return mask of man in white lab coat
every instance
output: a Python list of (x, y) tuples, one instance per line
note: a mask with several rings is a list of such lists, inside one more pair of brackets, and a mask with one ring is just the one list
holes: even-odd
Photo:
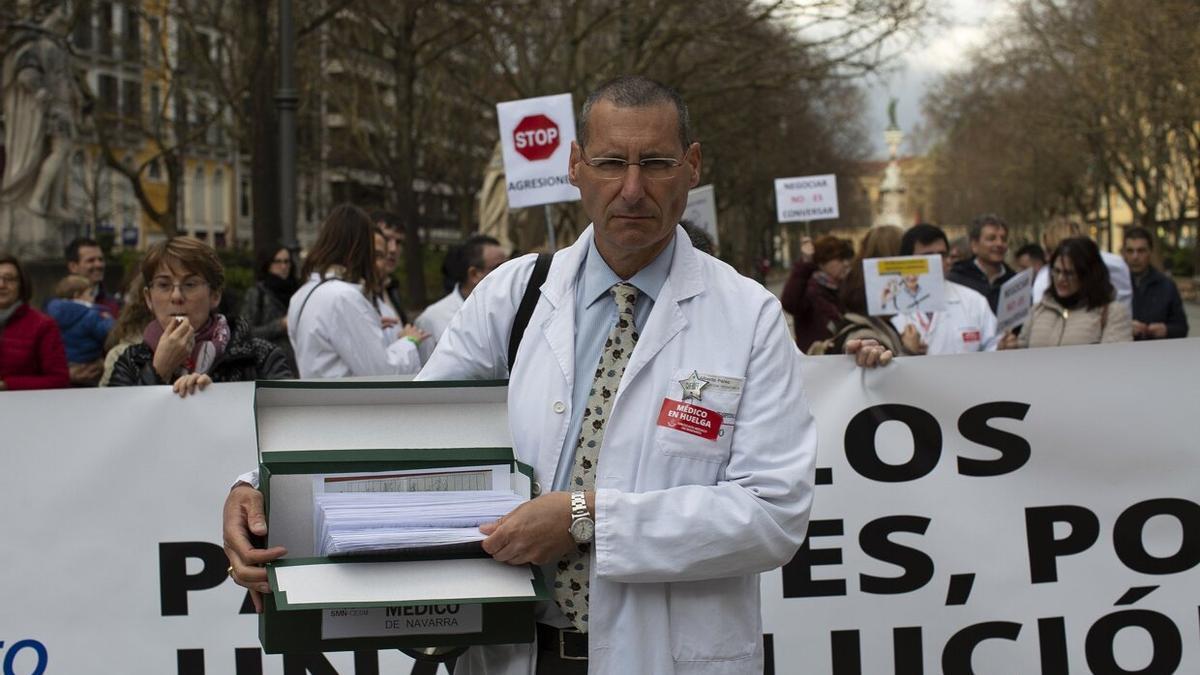
[[(550, 584), (561, 583), (559, 561), (584, 547), (582, 605), (545, 602), (538, 609), (538, 643), (471, 648), (459, 661), (455, 673), (556, 674), (761, 673), (763, 658), (758, 574), (790, 561), (805, 536), (812, 498), (816, 429), (804, 394), (797, 352), (776, 300), (763, 287), (693, 247), (678, 222), (701, 170), (700, 144), (691, 142), (686, 108), (673, 90), (645, 78), (623, 77), (601, 86), (584, 104), (578, 142), (572, 145), (569, 174), (593, 223), (572, 246), (557, 253), (517, 353), (509, 390), (510, 425), (518, 458), (535, 468), (535, 498), (484, 528), (484, 550), (501, 562), (546, 565)], [(508, 377), (508, 335), (537, 256), (525, 256), (501, 266), (478, 286), (451, 323), (419, 380)], [(262, 589), (262, 575), (249, 565), (268, 559), (273, 551), (250, 551), (243, 542), (247, 510), (252, 531), (265, 532), (252, 491), (238, 487), (226, 504), (226, 540), (235, 580), (253, 589)], [(624, 326), (635, 342), (613, 392), (601, 384), (613, 334)], [(589, 490), (576, 490), (577, 456), (598, 451)], [(585, 440), (598, 423), (595, 390), (605, 389), (601, 447), (584, 450)], [(875, 344), (858, 349), (858, 362), (868, 366), (891, 357)], [(618, 312), (621, 281), (635, 288), (636, 301)]]

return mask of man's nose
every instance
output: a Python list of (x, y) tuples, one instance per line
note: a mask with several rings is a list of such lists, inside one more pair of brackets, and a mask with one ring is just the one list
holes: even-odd
[(621, 193), (621, 197), (627, 202), (636, 202), (642, 198), (645, 194), (640, 164), (629, 164), (626, 168), (625, 172), (622, 178)]

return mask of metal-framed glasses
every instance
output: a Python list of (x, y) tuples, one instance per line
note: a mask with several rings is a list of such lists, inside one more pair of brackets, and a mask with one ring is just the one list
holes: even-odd
[(672, 178), (679, 167), (684, 163), (680, 160), (668, 157), (651, 157), (632, 162), (624, 159), (609, 157), (595, 157), (589, 159), (585, 157), (583, 161), (593, 172), (599, 178), (605, 180), (618, 180), (624, 177), (627, 167), (634, 165), (638, 167), (641, 175), (650, 180), (664, 180)]
[(16, 275), (10, 275), (6, 274), (4, 275), (0, 275), (0, 283), (8, 285), (18, 285), (20, 281), (20, 277)]
[(177, 287), (184, 297), (195, 297), (205, 289), (210, 285), (205, 281), (200, 279), (189, 279), (178, 283), (170, 281), (166, 279), (154, 279), (149, 286), (152, 294), (162, 297), (170, 296)]
[(1053, 267), (1051, 270), (1052, 275), (1056, 278), (1073, 279), (1077, 277), (1077, 273), (1073, 270), (1069, 270), (1059, 267)]

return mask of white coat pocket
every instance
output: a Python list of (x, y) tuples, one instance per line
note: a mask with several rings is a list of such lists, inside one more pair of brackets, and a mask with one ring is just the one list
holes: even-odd
[(655, 437), (658, 448), (666, 455), (722, 464), (728, 461), (744, 379), (699, 372), (694, 369), (678, 369), (667, 384), (667, 393), (660, 405)]

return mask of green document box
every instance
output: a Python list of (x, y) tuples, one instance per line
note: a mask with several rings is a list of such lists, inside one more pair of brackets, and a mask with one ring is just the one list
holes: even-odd
[(265, 598), (258, 631), (266, 653), (297, 653), (533, 642), (535, 604), (550, 597), (537, 566), (511, 566), (491, 560), (476, 544), (433, 547), (380, 555), (316, 556), (313, 494), (344, 474), (419, 473), (417, 480), (429, 473), (490, 467), (489, 478), (529, 499), (533, 481), (532, 468), (516, 461), (508, 428), (506, 382), (291, 381), (257, 383), (254, 399), (260, 478), (270, 525), (267, 546), (285, 545), (289, 556), (267, 566), (272, 593)]

